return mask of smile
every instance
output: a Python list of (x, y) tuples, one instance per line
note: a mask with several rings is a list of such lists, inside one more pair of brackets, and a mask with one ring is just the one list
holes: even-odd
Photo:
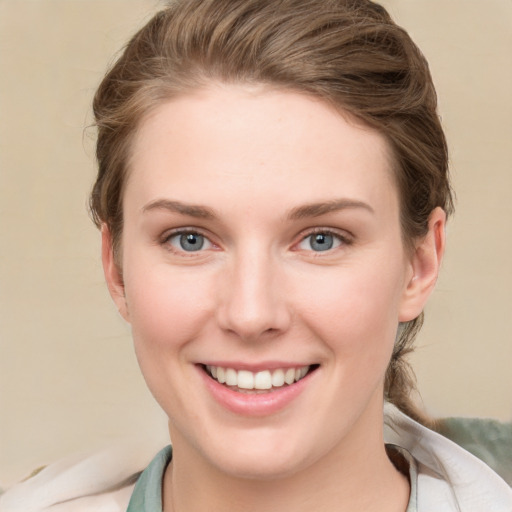
[(241, 390), (259, 390), (266, 391), (290, 385), (302, 379), (311, 371), (318, 365), (310, 365), (293, 368), (280, 368), (272, 370), (265, 370), (256, 372), (252, 372), (247, 370), (238, 370), (217, 366), (206, 365), (204, 368), (207, 374), (219, 383), (231, 388)]

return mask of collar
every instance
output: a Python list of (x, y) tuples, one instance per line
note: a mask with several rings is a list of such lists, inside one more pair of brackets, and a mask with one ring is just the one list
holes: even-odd
[(512, 490), (505, 481), (480, 460), (453, 442), (421, 425), (404, 414), (391, 404), (386, 403), (384, 407), (384, 437), (386, 443), (394, 444), (406, 450), (416, 460), (418, 470), (417, 493), (417, 512), (512, 512)]

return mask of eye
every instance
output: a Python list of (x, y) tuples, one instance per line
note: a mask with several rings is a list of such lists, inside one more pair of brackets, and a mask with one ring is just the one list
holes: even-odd
[(189, 252), (197, 252), (202, 250), (212, 248), (212, 243), (205, 236), (199, 233), (191, 231), (181, 232), (170, 235), (165, 241), (178, 251)]
[(341, 236), (327, 231), (321, 231), (312, 233), (302, 239), (298, 246), (302, 250), (311, 250), (315, 252), (324, 252), (339, 247), (344, 241)]

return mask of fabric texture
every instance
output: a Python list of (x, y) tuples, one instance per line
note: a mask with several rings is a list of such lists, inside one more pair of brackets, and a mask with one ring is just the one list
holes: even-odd
[[(493, 424), (487, 429), (485, 420), (447, 420), (441, 431), (483, 458), (487, 464), (449, 439), (420, 425), (389, 404), (384, 405), (384, 437), (387, 445), (393, 445), (408, 462), (411, 484), (411, 497), (407, 512), (512, 512), (512, 489), (489, 465), (502, 472), (507, 479), (512, 465), (511, 447), (512, 434), (507, 425)], [(70, 459), (48, 466), (31, 478), (13, 487), (0, 496), (0, 512), (127, 512), (162, 512), (161, 489), (162, 475), (172, 455), (172, 449), (168, 447), (161, 451), (148, 466), (151, 456), (144, 450), (137, 450), (137, 446), (127, 446), (85, 457)]]
[(391, 442), (407, 450), (416, 461), (418, 469), (417, 498), (417, 512), (512, 512), (512, 490), (506, 482), (485, 463), (464, 449), (440, 434), (429, 430), (405, 415), (391, 404), (385, 404), (384, 417), (385, 431), (384, 435), (386, 442)]
[(512, 423), (503, 423), (492, 419), (470, 418), (447, 418), (439, 421), (438, 432), (465, 449), (486, 463), (512, 487)]
[(128, 507), (127, 512), (162, 512), (162, 483), (165, 470), (172, 458), (172, 446), (167, 446), (159, 452), (150, 464), (141, 475), (136, 484)]

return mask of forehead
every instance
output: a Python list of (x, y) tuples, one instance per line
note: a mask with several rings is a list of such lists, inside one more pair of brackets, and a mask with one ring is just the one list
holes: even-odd
[(387, 194), (396, 196), (388, 144), (382, 135), (347, 115), (342, 114), (318, 98), (295, 92), (272, 89), (262, 86), (216, 84), (170, 100), (155, 109), (141, 124), (135, 138), (130, 159), (127, 193), (136, 190), (148, 200), (161, 193), (174, 195), (177, 190), (193, 201), (204, 199), (207, 193), (226, 193), (226, 199), (233, 200), (229, 193), (249, 192), (254, 199), (259, 194), (272, 194), (282, 202), (302, 201), (306, 190), (311, 200), (324, 199), (327, 192), (351, 196), (366, 195), (365, 199), (377, 200)]

